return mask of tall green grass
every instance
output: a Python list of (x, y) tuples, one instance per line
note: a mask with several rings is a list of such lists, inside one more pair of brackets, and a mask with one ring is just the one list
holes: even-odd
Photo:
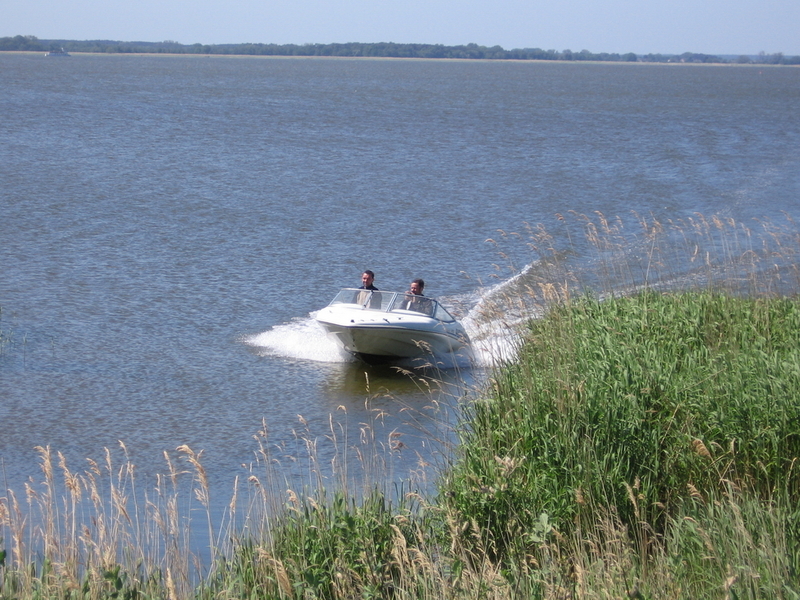
[(675, 518), (698, 498), (715, 498), (739, 493), (783, 509), (787, 535), (796, 544), (800, 514), (791, 508), (798, 504), (800, 478), (795, 462), (800, 455), (800, 302), (794, 299), (742, 299), (710, 292), (671, 294), (644, 293), (631, 297), (598, 300), (587, 296), (553, 308), (545, 319), (531, 321), (518, 360), (495, 374), (488, 394), (468, 407), (458, 463), (448, 475), (443, 502), (466, 523), (478, 523), (488, 550), (497, 560), (515, 560), (538, 547), (542, 513), (564, 535), (592, 527), (599, 514), (608, 514), (629, 531), (638, 531), (641, 552), (654, 540), (663, 540)]

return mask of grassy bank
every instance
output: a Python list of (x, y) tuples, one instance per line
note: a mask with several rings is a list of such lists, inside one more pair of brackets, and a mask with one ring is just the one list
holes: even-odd
[(515, 569), (535, 565), (529, 576), (545, 580), (561, 573), (560, 586), (569, 587), (567, 573), (590, 577), (612, 596), (637, 587), (647, 597), (716, 597), (726, 586), (740, 597), (785, 597), (800, 563), (797, 459), (800, 455), (800, 302), (793, 299), (743, 299), (709, 292), (660, 295), (648, 291), (637, 296), (599, 301), (588, 297), (552, 309), (547, 318), (531, 322), (519, 360), (494, 376), (490, 393), (469, 408), (460, 459), (448, 477), (443, 500), (449, 514), (457, 515), (462, 528), (473, 527), (481, 536), (467, 546)]
[[(209, 568), (193, 569), (187, 526), (180, 516), (182, 467), (174, 464), (142, 506), (130, 506), (136, 487), (131, 464), (93, 463), (86, 473), (72, 473), (57, 454), (41, 448), (45, 486), (0, 498), (0, 598), (201, 598), (342, 598), (721, 598), (799, 598), (800, 588), (800, 299), (776, 294), (754, 249), (739, 252), (726, 236), (721, 247), (732, 260), (704, 259), (699, 267), (715, 285), (696, 291), (664, 291), (674, 279), (665, 250), (649, 239), (642, 269), (618, 269), (610, 255), (631, 255), (607, 237), (598, 241), (598, 265), (609, 266), (605, 280), (632, 276), (649, 284), (626, 296), (550, 293), (545, 317), (524, 321), (516, 359), (494, 370), (486, 386), (464, 404), (459, 444), (442, 476), (436, 497), (427, 497), (413, 489), (388, 490), (379, 485), (353, 491), (344, 480), (332, 491), (310, 480), (304, 488), (286, 485), (264, 454), (265, 473), (250, 478), (247, 498), (235, 496), (222, 523), (205, 520), (213, 560)], [(194, 507), (208, 510), (207, 481), (200, 456), (185, 446), (179, 449), (192, 470)], [(793, 286), (783, 274), (794, 272), (795, 243), (780, 255), (770, 248), (762, 260), (783, 265), (781, 288)], [(695, 242), (682, 235), (688, 253), (698, 255)]]

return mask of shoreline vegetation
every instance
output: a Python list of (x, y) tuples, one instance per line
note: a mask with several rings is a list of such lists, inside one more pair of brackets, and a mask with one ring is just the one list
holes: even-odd
[[(39, 448), (43, 482), (0, 497), (0, 585), (1, 599), (190, 598), (382, 599), (781, 598), (800, 598), (800, 257), (800, 231), (789, 217), (784, 225), (759, 220), (747, 225), (716, 216), (664, 222), (636, 215), (633, 228), (619, 219), (572, 214), (559, 217), (561, 232), (528, 225), (520, 232), (500, 232), (494, 243), (503, 261), (512, 255), (507, 245), (517, 242), (535, 256), (484, 309), (508, 320), (515, 315), (519, 341), (515, 358), (499, 362), (480, 389), (458, 392), (463, 417), (432, 497), (411, 479), (390, 490), (380, 484), (381, 453), (399, 452), (398, 440), (371, 440), (367, 424), (354, 443), (333, 419), (324, 437), (342, 453), (362, 456), (365, 474), (343, 473), (344, 460), (318, 464), (315, 437), (309, 430), (299, 436), (310, 466), (304, 476), (286, 477), (269, 447), (265, 423), (259, 456), (223, 516), (212, 514), (202, 455), (182, 445), (153, 490), (139, 490), (124, 445), (122, 465), (114, 463), (115, 451), (78, 473), (49, 448)], [(190, 549), (189, 510), (208, 543), (210, 564), (202, 566)], [(570, 248), (591, 253), (591, 267), (581, 272), (569, 265)], [(435, 371), (426, 374), (435, 404)]]
[(578, 51), (529, 48), (506, 50), (499, 46), (487, 47), (472, 43), (458, 46), (448, 46), (437, 44), (369, 43), (283, 44), (250, 43), (230, 44), (183, 44), (173, 41), (154, 42), (98, 40), (41, 40), (33, 36), (0, 37), (0, 51), (22, 51), (45, 52), (63, 49), (67, 52), (118, 54), (171, 54), (273, 56), (404, 58), (451, 59), (569, 61), (736, 64), (785, 65), (800, 65), (800, 56), (786, 56), (782, 53), (732, 56), (719, 56), (689, 52), (675, 54), (595, 53), (585, 50)]

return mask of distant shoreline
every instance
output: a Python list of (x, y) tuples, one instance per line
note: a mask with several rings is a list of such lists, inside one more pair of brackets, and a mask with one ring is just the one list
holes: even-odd
[(104, 54), (222, 56), (265, 56), (303, 58), (356, 58), (458, 60), (480, 60), (530, 62), (591, 62), (614, 63), (800, 65), (800, 56), (786, 56), (782, 53), (750, 55), (713, 55), (689, 52), (678, 54), (656, 54), (617, 53), (545, 49), (537, 48), (520, 48), (507, 50), (499, 46), (488, 47), (472, 43), (464, 45), (450, 46), (439, 44), (408, 44), (387, 42), (371, 43), (287, 44), (246, 43), (205, 45), (200, 43), (187, 45), (173, 41), (153, 42), (126, 42), (111, 40), (41, 40), (33, 36), (0, 37), (0, 52), (19, 51), (42, 52), (63, 50), (69, 53)]
[[(800, 64), (739, 63), (733, 62), (681, 62), (619, 61), (546, 59), (486, 59), (454, 58), (400, 57), (354, 56), (285, 55), (266, 54), (262, 55), (244, 54), (219, 54), (149, 52), (124, 52), (126, 53), (68, 51), (70, 56), (91, 57), (153, 57), (198, 59), (202, 58), (207, 59), (278, 59), (301, 60), (349, 60), (400, 61), (471, 62), (532, 64), (568, 64), (603, 65), (660, 66), (729, 67), (768, 68), (783, 67), (798, 67)], [(24, 51), (0, 51), (0, 54), (27, 55), (45, 55), (46, 51), (22, 50)]]

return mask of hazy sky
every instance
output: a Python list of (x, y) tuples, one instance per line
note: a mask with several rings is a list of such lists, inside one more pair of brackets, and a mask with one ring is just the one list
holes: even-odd
[(124, 41), (155, 41), (174, 40), (184, 44), (252, 43), (283, 43), (378, 42), (499, 45), (506, 49), (527, 48), (600, 52), (742, 54), (777, 53), (800, 56), (800, 0), (184, 0), (0, 0), (0, 36), (31, 35), (45, 39), (106, 39)]

